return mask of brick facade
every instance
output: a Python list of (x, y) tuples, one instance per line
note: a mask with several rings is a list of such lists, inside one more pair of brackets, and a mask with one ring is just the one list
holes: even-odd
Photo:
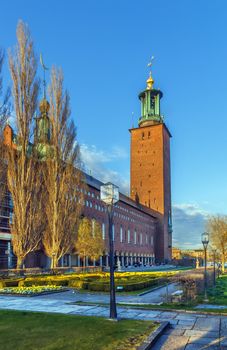
[(132, 199), (152, 209), (156, 212), (155, 216), (157, 217), (158, 223), (156, 245), (156, 256), (158, 260), (171, 260), (171, 244), (172, 240), (170, 231), (169, 230), (169, 220), (171, 216), (171, 189), (170, 166), (170, 134), (164, 123), (156, 124), (148, 124), (130, 130), (131, 136), (131, 165), (130, 172), (131, 176), (130, 187), (130, 195)]

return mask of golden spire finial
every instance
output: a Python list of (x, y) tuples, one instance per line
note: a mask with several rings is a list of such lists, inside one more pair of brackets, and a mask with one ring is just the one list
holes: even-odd
[[(154, 80), (153, 81), (152, 75), (151, 68), (150, 68), (149, 77), (146, 82), (147, 82), (147, 89), (151, 90), (153, 88)], [(154, 60), (154, 56), (152, 56), (150, 61), (147, 66), (149, 67), (153, 66), (152, 65), (152, 61)]]

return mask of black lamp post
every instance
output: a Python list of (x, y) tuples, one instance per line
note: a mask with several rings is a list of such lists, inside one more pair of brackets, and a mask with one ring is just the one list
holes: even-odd
[(100, 199), (105, 202), (107, 206), (109, 230), (108, 229), (109, 237), (109, 256), (110, 260), (109, 264), (110, 268), (110, 319), (115, 320), (117, 320), (117, 315), (116, 300), (115, 293), (114, 270), (114, 251), (113, 232), (112, 228), (113, 222), (114, 206), (117, 202), (119, 199), (119, 188), (111, 183), (103, 184), (100, 188)]
[(207, 249), (209, 242), (209, 234), (206, 232), (205, 232), (201, 235), (201, 239), (204, 249), (205, 262), (204, 275), (204, 301), (206, 302), (208, 301), (207, 296)]

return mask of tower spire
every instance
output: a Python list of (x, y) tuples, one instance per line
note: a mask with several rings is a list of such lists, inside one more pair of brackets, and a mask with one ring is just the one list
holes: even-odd
[(45, 70), (46, 72), (49, 68), (45, 66), (43, 60), (42, 53), (40, 53), (40, 62), (43, 69), (43, 98), (45, 101), (46, 97), (46, 83)]
[(152, 56), (150, 62), (146, 65), (150, 68), (149, 77), (147, 80), (147, 89), (150, 90), (153, 88), (154, 81), (152, 77), (151, 66), (152, 68), (152, 63), (154, 59), (154, 56)]

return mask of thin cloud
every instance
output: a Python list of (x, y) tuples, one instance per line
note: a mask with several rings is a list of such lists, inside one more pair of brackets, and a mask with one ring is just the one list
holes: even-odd
[(81, 158), (82, 162), (82, 167), (84, 171), (90, 174), (98, 179), (104, 183), (110, 181), (119, 186), (121, 192), (125, 194), (129, 194), (129, 182), (128, 178), (122, 176), (117, 170), (109, 170), (110, 162), (112, 166), (116, 161), (116, 163), (120, 161), (128, 158), (128, 154), (125, 149), (118, 146), (114, 146), (110, 151), (106, 151), (98, 149), (95, 145), (91, 145), (82, 144), (80, 147)]
[(182, 248), (197, 248), (201, 247), (201, 234), (204, 232), (209, 213), (204, 210), (200, 208), (198, 204), (185, 203), (181, 204), (177, 204), (173, 205), (173, 245)]

